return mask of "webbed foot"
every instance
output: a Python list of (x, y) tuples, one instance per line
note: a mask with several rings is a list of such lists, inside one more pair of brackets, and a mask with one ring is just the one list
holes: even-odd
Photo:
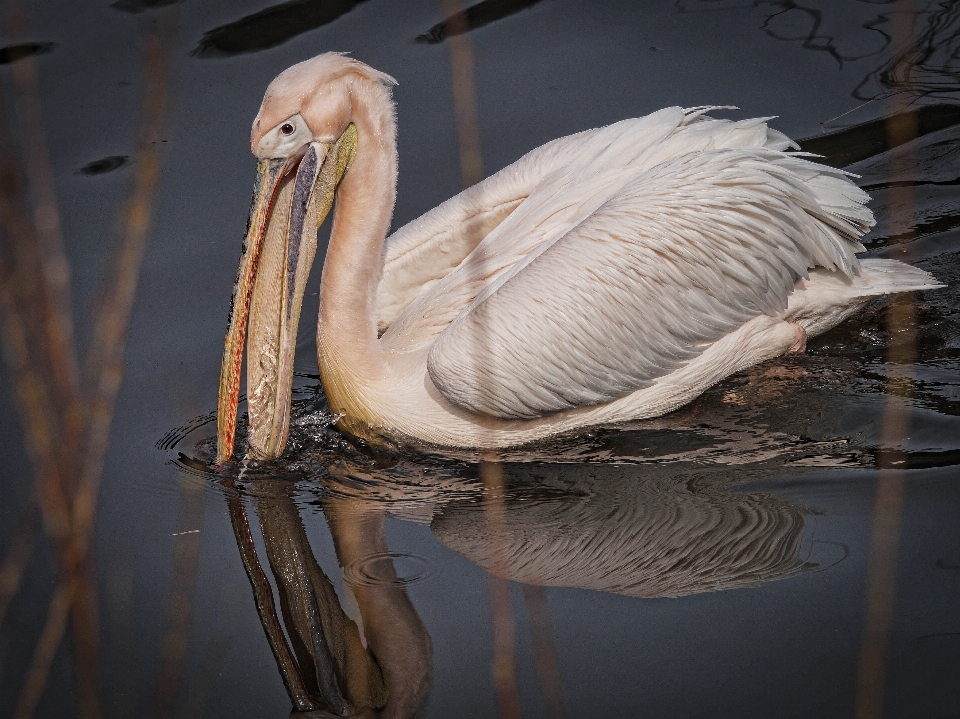
[(795, 336), (795, 341), (788, 350), (788, 353), (804, 353), (806, 349), (807, 339), (807, 333), (803, 327), (796, 323), (789, 323), (794, 330)]

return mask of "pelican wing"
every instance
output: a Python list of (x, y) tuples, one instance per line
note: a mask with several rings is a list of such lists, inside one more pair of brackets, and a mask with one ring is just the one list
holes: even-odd
[(413, 300), (451, 272), (540, 185), (543, 175), (553, 167), (570, 161), (578, 141), (585, 132), (552, 141), (530, 152), (518, 161), (453, 197), (399, 229), (386, 240), (381, 263), (382, 270), (377, 295), (377, 311), (378, 329), (383, 333)]
[[(539, 189), (477, 247), (462, 269), (447, 277), (450, 288), (470, 297), (442, 330), (428, 353), (428, 371), (435, 385), (450, 402), (474, 412), (504, 418), (527, 418), (615, 399), (652, 384), (698, 355), (710, 344), (756, 315), (783, 313), (795, 281), (816, 265), (853, 276), (860, 270), (854, 253), (863, 249), (857, 240), (874, 222), (864, 204), (868, 198), (841, 172), (780, 151), (786, 146), (761, 124), (767, 139), (741, 146), (719, 135), (689, 152), (668, 152), (664, 160), (605, 171), (603, 160), (544, 178), (553, 198), (538, 200)], [(511, 264), (485, 273), (476, 269), (485, 255), (504, 255)], [(439, 304), (440, 297), (429, 291), (412, 314)], [(606, 151), (608, 159), (629, 149), (612, 144)], [(724, 123), (729, 137), (737, 123)]]
[[(680, 152), (729, 145), (766, 145), (781, 149), (793, 143), (783, 135), (766, 127), (764, 119), (752, 119), (739, 122), (719, 121), (703, 116), (707, 108), (682, 109), (674, 106), (642, 117), (560, 138), (536, 148), (511, 165), (462, 192), (397, 230), (385, 241), (377, 297), (377, 328), (383, 333), (413, 301), (448, 276), (492, 233), (491, 241), (486, 242), (488, 258), (494, 250), (499, 257), (494, 262), (502, 270), (533, 249), (549, 227), (576, 220), (578, 210), (603, 200), (626, 179)], [(444, 291), (446, 308), (451, 308), (450, 297), (450, 284), (463, 288), (465, 273), (460, 271)], [(576, 193), (564, 192), (565, 182), (581, 176)], [(504, 227), (503, 223), (523, 203), (523, 211)], [(488, 260), (484, 270), (489, 275), (491, 264)], [(517, 232), (522, 220), (524, 225), (522, 235)], [(451, 318), (437, 320), (444, 326)]]
[[(796, 147), (789, 138), (767, 127), (764, 117), (734, 122), (706, 117), (707, 108), (684, 109), (672, 107), (638, 118), (560, 138), (533, 151), (476, 186), (461, 193), (389, 237), (383, 256), (383, 273), (378, 292), (378, 320), (383, 335), (380, 346), (387, 352), (413, 351), (431, 345), (478, 293), (547, 244), (576, 226), (622, 190), (627, 183), (664, 162), (688, 153), (734, 147), (763, 147), (778, 151)], [(463, 243), (461, 227), (491, 208), (509, 205), (515, 207), (480, 239), (475, 235)]]
[(448, 274), (498, 225), (525, 199), (536, 185), (536, 178), (525, 176), (498, 177), (499, 173), (472, 187), (404, 226), (388, 238), (384, 247), (381, 276), (377, 292), (377, 319), (379, 331), (383, 332), (391, 325), (401, 311), (416, 297)]

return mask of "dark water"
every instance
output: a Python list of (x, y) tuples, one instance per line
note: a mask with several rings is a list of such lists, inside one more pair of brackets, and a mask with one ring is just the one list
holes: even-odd
[[(877, 486), (892, 476), (903, 482), (890, 621), (881, 628), (883, 717), (960, 717), (960, 522), (960, 128), (956, 3), (916, 1), (914, 42), (891, 41), (903, 5), (873, 2), (682, 0), (676, 3), (482, 2), (453, 25), (472, 42), (484, 167), (489, 174), (551, 138), (673, 105), (738, 104), (737, 117), (779, 115), (771, 124), (853, 173), (871, 194), (878, 225), (867, 239), (867, 256), (907, 258), (951, 287), (909, 297), (915, 319), (910, 328), (889, 329), (887, 303), (877, 302), (794, 357), (780, 358), (730, 378), (685, 408), (657, 420), (591, 431), (504, 453), (500, 467), (481, 466), (471, 453), (425, 454), (371, 449), (333, 430), (316, 378), (312, 321), (318, 300), (308, 295), (297, 360), (296, 408), (289, 450), (278, 463), (211, 469), (217, 384), (227, 309), (254, 171), (247, 130), (267, 84), (281, 69), (324, 50), (344, 50), (397, 78), (401, 173), (395, 227), (457, 192), (460, 169), (450, 87), (449, 33), (438, 2), (302, 2), (122, 3), (93, 8), (58, 2), (30, 6), (29, 43), (4, 35), (10, 61), (35, 46), (46, 130), (70, 260), (80, 342), (86, 342), (97, 283), (109, 261), (114, 219), (131, 181), (141, 86), (140, 37), (172, 13), (171, 94), (160, 191), (127, 349), (127, 362), (102, 489), (96, 538), (103, 710), (108, 716), (287, 716), (292, 708), (387, 705), (395, 716), (494, 717), (511, 676), (522, 717), (852, 717), (864, 637)], [(56, 580), (49, 549), (42, 543), (0, 628), (0, 717), (13, 712)], [(6, 548), (32, 488), (8, 380), (1, 382), (0, 548)], [(66, 644), (58, 651), (37, 716), (72, 716), (77, 710), (71, 655)], [(909, 413), (908, 437), (884, 440), (884, 423), (892, 409)], [(891, 362), (890, 348), (915, 331), (913, 361)], [(889, 131), (905, 118), (916, 140)]]

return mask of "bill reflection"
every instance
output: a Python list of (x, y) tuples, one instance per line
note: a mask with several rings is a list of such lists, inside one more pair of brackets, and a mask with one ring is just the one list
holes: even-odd
[[(242, 495), (228, 498), (232, 524), (263, 627), (296, 714), (310, 716), (411, 717), (423, 703), (428, 688), (431, 648), (427, 632), (402, 586), (390, 581), (350, 585), (362, 620), (363, 632), (346, 614), (333, 586), (312, 553), (300, 515), (290, 495), (295, 485), (283, 480), (258, 480), (254, 504), (281, 610), (278, 617), (273, 591), (258, 559)], [(385, 554), (384, 512), (376, 506), (366, 506), (347, 500), (332, 502), (324, 508), (341, 565), (350, 566), (371, 555)], [(379, 575), (388, 580), (393, 571), (388, 560), (378, 562)]]

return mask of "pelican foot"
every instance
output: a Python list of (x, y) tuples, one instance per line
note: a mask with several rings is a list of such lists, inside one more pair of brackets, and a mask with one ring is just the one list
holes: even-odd
[(795, 341), (788, 350), (788, 353), (804, 353), (806, 349), (807, 337), (807, 333), (803, 327), (796, 323), (788, 323), (793, 327), (795, 335)]

